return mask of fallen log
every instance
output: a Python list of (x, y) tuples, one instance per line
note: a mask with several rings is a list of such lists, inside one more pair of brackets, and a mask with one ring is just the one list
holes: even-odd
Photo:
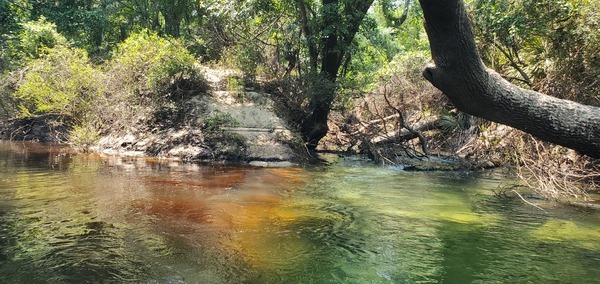
[(415, 124), (412, 131), (404, 128), (373, 137), (369, 142), (375, 146), (379, 146), (395, 142), (401, 142), (408, 141), (419, 137), (415, 132), (422, 132), (434, 130), (439, 129), (439, 119), (427, 121)]

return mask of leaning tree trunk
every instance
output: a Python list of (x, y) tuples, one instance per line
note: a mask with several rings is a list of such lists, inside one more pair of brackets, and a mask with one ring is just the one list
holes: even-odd
[(595, 158), (600, 158), (600, 108), (581, 104), (549, 96), (513, 85), (492, 70), (485, 67), (478, 53), (466, 10), (461, 0), (419, 0), (424, 13), (426, 30), (429, 38), (434, 64), (430, 64), (423, 72), (424, 77), (444, 93), (459, 110), (480, 117), (517, 128), (544, 140), (570, 148)]

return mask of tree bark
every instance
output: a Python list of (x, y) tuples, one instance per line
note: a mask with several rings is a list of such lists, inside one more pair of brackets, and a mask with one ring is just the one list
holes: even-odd
[(434, 64), (430, 64), (423, 72), (424, 77), (444, 93), (459, 110), (480, 117), (517, 128), (544, 140), (570, 148), (595, 158), (600, 158), (600, 108), (581, 104), (572, 101), (560, 99), (522, 88), (511, 84), (494, 71), (485, 67), (477, 50), (472, 30), (465, 7), (461, 0), (419, 0), (424, 13), (426, 31), (428, 35)]
[(310, 112), (300, 125), (300, 130), (306, 143), (306, 147), (310, 150), (316, 149), (318, 142), (328, 133), (328, 118), (335, 96), (335, 86), (342, 61), (348, 49), (360, 27), (362, 22), (374, 0), (356, 0), (341, 6), (340, 0), (322, 0), (322, 13), (320, 17), (322, 22), (321, 31), (321, 57), (320, 76), (328, 82), (327, 86), (323, 85), (320, 90), (316, 90), (312, 97), (308, 108)]
[(405, 128), (389, 132), (382, 135), (377, 136), (370, 139), (370, 143), (376, 146), (381, 146), (390, 143), (401, 141), (403, 142), (418, 138), (418, 135), (414, 132), (422, 132), (434, 130), (439, 129), (438, 120), (433, 120), (420, 123), (413, 126), (411, 131)]

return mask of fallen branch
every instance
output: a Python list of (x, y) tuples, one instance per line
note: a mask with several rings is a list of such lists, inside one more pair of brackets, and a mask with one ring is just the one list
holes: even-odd
[(402, 112), (390, 102), (387, 96), (387, 86), (384, 86), (384, 91), (383, 95), (385, 100), (389, 107), (390, 107), (396, 111), (399, 117), (398, 122), (404, 129), (408, 130), (411, 134), (416, 136), (419, 139), (423, 153), (426, 156), (430, 155), (429, 154), (428, 148), (427, 146), (427, 142), (422, 133), (414, 129), (407, 123), (405, 118)]
[[(373, 145), (378, 146), (384, 145), (390, 143), (401, 141), (406, 141), (414, 139), (419, 137), (416, 134), (405, 128), (401, 129), (380, 135), (373, 138), (370, 141)], [(413, 131), (421, 133), (424, 132), (439, 129), (437, 118), (436, 120), (428, 121), (417, 124), (413, 127)]]
[(512, 192), (516, 194), (523, 202), (545, 212), (546, 212), (545, 210), (537, 205), (534, 204), (526, 200), (520, 193), (513, 189)]

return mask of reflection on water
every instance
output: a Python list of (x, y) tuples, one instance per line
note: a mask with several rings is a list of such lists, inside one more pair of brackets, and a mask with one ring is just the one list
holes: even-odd
[(539, 201), (539, 206), (550, 207), (545, 213), (517, 200), (494, 197), (490, 191), (504, 181), (493, 177), (475, 177), (473, 173), (406, 173), (393, 168), (376, 167), (361, 161), (342, 161), (334, 165), (309, 168), (270, 169), (224, 166), (207, 166), (147, 159), (125, 159), (73, 154), (66, 148), (42, 146), (36, 144), (0, 142), (0, 283), (110, 282), (161, 283), (521, 283), (588, 283), (600, 280), (600, 216), (594, 212), (586, 212)]

